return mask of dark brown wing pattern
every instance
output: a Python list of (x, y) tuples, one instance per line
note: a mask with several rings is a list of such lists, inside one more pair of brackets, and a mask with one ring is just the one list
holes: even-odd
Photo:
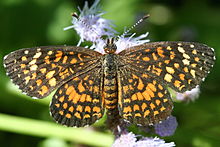
[(86, 72), (94, 67), (96, 63), (100, 60), (100, 56), (101, 54), (92, 50), (80, 47), (68, 46), (46, 46), (44, 47), (40, 47), (21, 49), (13, 52), (8, 55), (4, 57), (4, 64), (6, 72), (11, 79), (14, 84), (18, 85), (20, 90), (30, 96), (38, 98), (42, 98), (48, 95), (55, 89), (72, 78)]

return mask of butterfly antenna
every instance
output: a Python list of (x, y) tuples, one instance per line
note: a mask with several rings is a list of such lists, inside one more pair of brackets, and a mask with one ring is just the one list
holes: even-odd
[(141, 23), (146, 19), (150, 17), (150, 16), (151, 15), (147, 14), (145, 15), (140, 19), (132, 26), (124, 32), (121, 36), (125, 36), (126, 35), (133, 29)]

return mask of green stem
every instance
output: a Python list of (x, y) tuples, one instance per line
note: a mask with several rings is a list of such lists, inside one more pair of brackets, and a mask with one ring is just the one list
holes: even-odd
[(110, 146), (113, 142), (113, 137), (110, 135), (98, 132), (92, 131), (94, 130), (89, 130), (89, 128), (70, 128), (58, 125), (59, 124), (42, 121), (30, 119), (14, 116), (12, 116), (0, 113), (0, 130), (16, 133), (44, 137), (57, 137), (65, 140), (72, 141), (79, 143), (96, 146)]

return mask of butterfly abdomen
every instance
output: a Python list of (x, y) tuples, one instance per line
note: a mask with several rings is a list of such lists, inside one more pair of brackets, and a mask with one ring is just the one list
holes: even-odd
[(115, 54), (109, 54), (105, 55), (103, 66), (104, 70), (104, 89), (103, 94), (105, 101), (105, 106), (107, 110), (111, 110), (117, 108), (118, 101), (117, 94), (117, 82), (116, 65), (117, 67), (115, 60)]

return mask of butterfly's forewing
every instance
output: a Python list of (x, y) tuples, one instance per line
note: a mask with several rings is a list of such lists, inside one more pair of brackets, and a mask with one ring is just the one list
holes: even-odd
[(85, 73), (73, 78), (64, 84), (59, 88), (53, 97), (52, 102), (50, 106), (50, 110), (52, 115), (57, 122), (67, 126), (73, 126), (82, 127), (86, 125), (90, 125), (94, 123), (94, 122), (102, 117), (104, 112), (104, 101), (102, 95), (102, 80), (103, 74), (102, 69), (98, 67), (102, 64), (99, 62), (100, 63), (96, 63), (97, 67), (95, 67), (91, 70)]
[(4, 64), (6, 72), (11, 79), (14, 84), (18, 85), (21, 90), (28, 95), (33, 97), (42, 98), (48, 95), (55, 89), (60, 86), (71, 78), (79, 75), (86, 72), (95, 66), (96, 62), (100, 61), (100, 53), (84, 48), (80, 47), (68, 46), (47, 46), (43, 47), (39, 47), (22, 49), (12, 52), (4, 58)]
[(200, 84), (210, 71), (213, 66), (215, 57), (214, 54), (214, 50), (206, 45), (197, 43), (187, 42), (171, 42), (157, 42), (149, 43), (138, 46), (132, 47), (123, 51), (118, 54), (123, 57), (123, 62), (130, 65), (130, 68), (136, 69), (143, 72), (148, 74), (162, 84), (164, 84), (179, 92), (183, 92), (187, 90), (190, 90)]
[(135, 124), (148, 125), (157, 123), (162, 120), (166, 119), (171, 113), (172, 109), (172, 102), (170, 98), (170, 95), (165, 86), (150, 76), (150, 75), (137, 70), (132, 70), (129, 65), (125, 65), (127, 66), (119, 67), (118, 73), (118, 81), (119, 93), (118, 97), (119, 97), (118, 103), (120, 115), (126, 120), (130, 122)]

